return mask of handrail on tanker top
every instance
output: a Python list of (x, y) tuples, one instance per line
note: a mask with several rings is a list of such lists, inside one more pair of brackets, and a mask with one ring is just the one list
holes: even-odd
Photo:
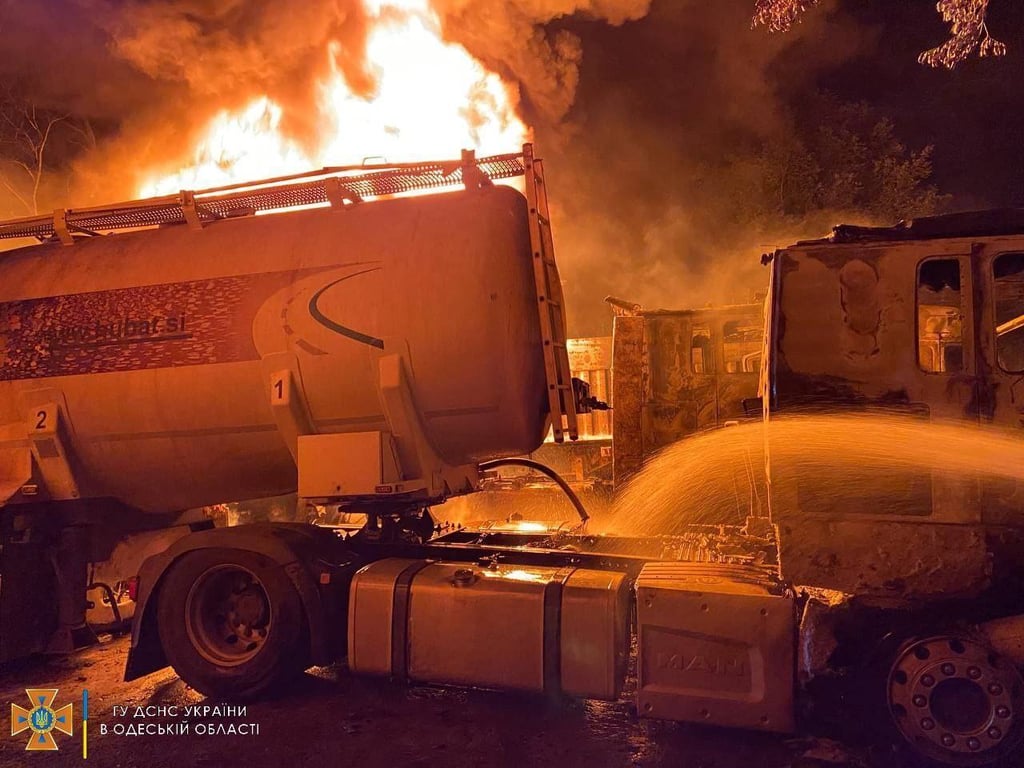
[(179, 223), (201, 226), (204, 222), (253, 214), (257, 212), (321, 204), (344, 205), (362, 202), (368, 198), (388, 197), (406, 192), (438, 190), (459, 185), (474, 186), (482, 179), (497, 180), (526, 175), (524, 156), (531, 145), (524, 145), (524, 152), (477, 158), (472, 151), (464, 151), (460, 160), (327, 167), (308, 172), (196, 190), (183, 190), (179, 193), (86, 208), (57, 209), (53, 213), (0, 221), (0, 239), (35, 238), (41, 241), (57, 240), (72, 246), (76, 235), (95, 236), (108, 232)]

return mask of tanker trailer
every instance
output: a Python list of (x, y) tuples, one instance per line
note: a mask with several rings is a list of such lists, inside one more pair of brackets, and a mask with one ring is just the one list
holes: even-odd
[[(134, 575), (142, 556), (161, 547), (138, 544), (141, 532), (200, 522), (189, 510), (216, 503), (299, 491), (307, 499), (361, 501), (383, 537), (417, 527), (432, 532), (424, 506), (475, 488), (480, 462), (530, 452), (542, 442), (554, 402), (557, 432), (574, 427), (554, 259), (530, 257), (551, 242), (537, 216), (535, 167), (528, 146), (523, 154), (455, 163), (348, 170), (321, 179), (292, 178), (253, 188), (230, 188), (8, 222), (0, 226), (3, 238), (34, 236), (45, 242), (0, 255), (0, 504), (3, 526), (0, 644), (6, 657), (69, 646), (82, 625), (88, 569), (108, 562), (115, 549), (140, 554), (123, 569)], [(533, 186), (531, 212), (523, 195), (490, 179), (525, 174)], [(378, 199), (398, 192), (421, 192), (461, 183), (461, 192)], [(330, 205), (264, 216), (255, 212), (313, 203)], [(37, 597), (42, 582), (58, 599), (41, 610)]]
[[(0, 237), (34, 236), (47, 241), (0, 257), (0, 423), (2, 427), (4, 540), (0, 602), (39, 592), (14, 560), (25, 546), (81, 571), (106, 553), (76, 546), (85, 540), (135, 539), (142, 528), (159, 528), (190, 507), (294, 491), (304, 500), (364, 514), (361, 529), (272, 522), (192, 531), (144, 560), (134, 580), (136, 601), (126, 680), (171, 665), (184, 681), (208, 696), (242, 699), (256, 696), (310, 666), (346, 659), (352, 672), (408, 680), (616, 700), (625, 682), (635, 608), (637, 651), (636, 705), (640, 715), (773, 731), (793, 729), (796, 595), (780, 577), (773, 526), (697, 529), (672, 537), (602, 537), (527, 521), (475, 530), (437, 526), (429, 507), (477, 488), (481, 474), (538, 448), (550, 425), (555, 441), (578, 436), (576, 415), (594, 403), (585, 385), (571, 378), (542, 165), (528, 144), (521, 155), (370, 169), (331, 169), (312, 178), (290, 178), (0, 224)], [(81, 615), (82, 595), (63, 590), (67, 613)], [(526, 195), (491, 180), (524, 175)], [(465, 187), (451, 193), (406, 196), (453, 184)]]

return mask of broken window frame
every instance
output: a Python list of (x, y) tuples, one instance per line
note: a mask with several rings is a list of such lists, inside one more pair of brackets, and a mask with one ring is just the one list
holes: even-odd
[[(955, 375), (964, 373), (966, 364), (964, 347), (965, 343), (963, 327), (965, 312), (964, 274), (965, 266), (959, 256), (949, 255), (935, 255), (919, 260), (915, 270), (915, 335), (915, 356), (918, 369), (925, 374), (936, 375)], [(943, 261), (956, 263), (958, 271), (957, 285), (955, 292), (958, 299), (957, 324), (959, 328), (958, 342), (960, 350), (960, 365), (955, 368), (947, 368), (949, 360), (945, 353), (956, 345), (957, 341), (950, 341), (943, 345), (940, 332), (934, 351), (932, 367), (926, 366), (922, 353), (925, 348), (924, 343), (931, 340), (924, 339), (922, 325), (922, 308), (927, 306), (942, 307), (946, 305), (923, 303), (921, 293), (922, 285), (922, 272), (927, 264)]]
[[(690, 369), (692, 373), (699, 375), (713, 375), (717, 373), (715, 342), (715, 335), (710, 325), (693, 325), (690, 330)], [(697, 362), (695, 354), (699, 349), (701, 353), (701, 366), (698, 370)], [(698, 344), (697, 339), (703, 339), (704, 343)]]
[[(760, 357), (762, 353), (762, 339), (763, 329), (760, 325), (752, 327), (746, 318), (733, 318), (722, 321), (719, 330), (722, 341), (723, 373), (727, 375), (735, 375), (760, 373)], [(730, 364), (735, 364), (734, 369), (730, 369)], [(744, 349), (751, 346), (754, 349)]]

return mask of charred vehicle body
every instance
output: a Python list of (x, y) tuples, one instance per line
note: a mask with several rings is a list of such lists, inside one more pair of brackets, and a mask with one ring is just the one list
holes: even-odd
[(616, 309), (613, 326), (614, 412), (614, 476), (619, 484), (640, 469), (644, 462), (663, 448), (687, 436), (747, 418), (752, 410), (760, 415), (760, 403), (753, 410), (750, 403), (757, 397), (763, 347), (763, 302), (682, 310), (643, 310), (639, 305), (608, 297), (607, 301)]
[[(615, 427), (612, 431), (612, 410), (596, 410), (578, 416), (579, 440), (557, 443), (550, 437), (529, 457), (555, 470), (576, 490), (598, 504), (622, 484), (662, 449), (690, 435), (760, 417), (761, 407), (757, 395), (763, 345), (763, 296), (755, 303), (691, 309), (644, 309), (641, 305), (613, 297), (605, 298), (615, 311), (611, 336), (568, 339), (570, 373), (586, 382), (594, 399), (613, 405)], [(553, 492), (557, 488), (540, 473), (517, 467), (483, 483), (484, 491), (530, 490)], [(616, 384), (614, 403), (611, 396), (613, 370)]]
[[(692, 526), (674, 536), (594, 536), (581, 524), (554, 529), (529, 521), (483, 529), (444, 528), (430, 511), (447, 498), (477, 490), (481, 474), (538, 448), (550, 427), (555, 442), (578, 436), (577, 416), (596, 404), (584, 383), (571, 377), (542, 165), (527, 145), (521, 155), (347, 170), (0, 223), (0, 236), (45, 240), (0, 256), (0, 574), (0, 648), (5, 656), (72, 647), (86, 630), (86, 595), (124, 578), (131, 586), (135, 611), (128, 680), (168, 665), (207, 696), (252, 698), (309, 666), (346, 659), (352, 671), (401, 679), (614, 699), (620, 695), (634, 644), (638, 715), (763, 730), (795, 729), (800, 681), (883, 662), (882, 704), (896, 733), (917, 752), (949, 764), (982, 764), (1005, 756), (1022, 736), (1021, 682), (1012, 647), (1019, 630), (1013, 547), (1020, 527), (977, 494), (929, 486), (914, 514), (893, 514), (882, 503), (811, 506), (796, 477), (772, 477), (772, 505), (740, 526)], [(933, 220), (895, 229), (849, 231), (774, 253), (760, 372), (764, 413), (795, 407), (888, 408), (917, 417), (1019, 421), (1015, 346), (1024, 276), (1024, 221)], [(358, 529), (280, 523), (218, 528), (182, 509), (296, 490), (302, 499), (358, 511), (365, 521)], [(814, 550), (795, 532), (811, 527), (823, 532)], [(494, 181), (523, 176), (526, 195)], [(40, 584), (49, 585), (53, 603), (39, 606)], [(402, 195), (456, 185), (450, 194)], [(958, 570), (942, 580), (955, 550)]]

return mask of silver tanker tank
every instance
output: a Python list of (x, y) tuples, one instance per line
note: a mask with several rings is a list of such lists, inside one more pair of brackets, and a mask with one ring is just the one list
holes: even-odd
[[(401, 350), (409, 367), (412, 392), (426, 434), (440, 458), (457, 465), (530, 452), (542, 442), (546, 426), (545, 373), (537, 311), (526, 199), (511, 187), (495, 187), (208, 222), (201, 229), (183, 225), (78, 239), (69, 248), (56, 242), (0, 253), (0, 458), (8, 467), (27, 462), (27, 437), (56, 417), (80, 498), (113, 497), (136, 509), (156, 513), (287, 492), (296, 487), (296, 465), (273, 419), (264, 360), (289, 355), (305, 390), (312, 425), (319, 434), (384, 429), (374, 361), (386, 350)], [(57, 404), (59, 415), (46, 410), (43, 404)]]

